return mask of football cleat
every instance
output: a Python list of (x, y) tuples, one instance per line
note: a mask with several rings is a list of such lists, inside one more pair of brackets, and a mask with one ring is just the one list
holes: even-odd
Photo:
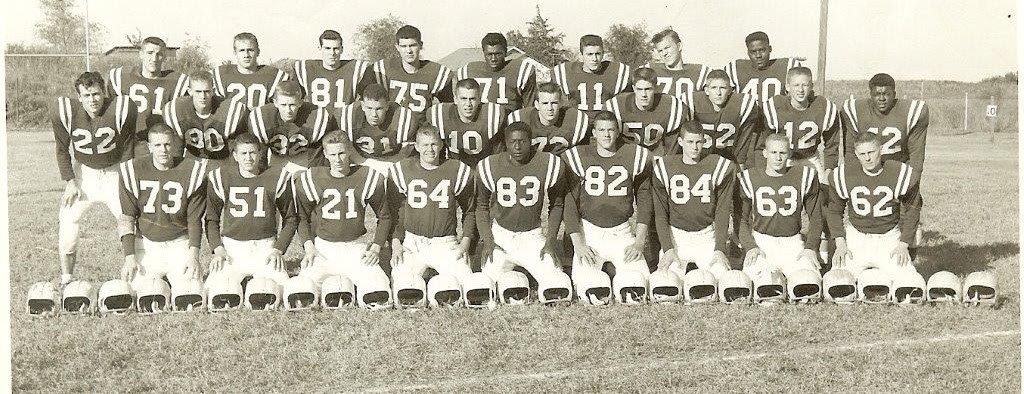
[(316, 284), (309, 278), (302, 276), (290, 277), (284, 284), (283, 289), (284, 306), (286, 311), (293, 311), (310, 310), (318, 304), (317, 299), (318, 290)]
[(892, 285), (892, 279), (886, 272), (876, 268), (871, 268), (861, 272), (857, 279), (858, 298), (862, 303), (871, 304), (887, 304), (891, 302), (890, 296)]
[(194, 278), (189, 278), (171, 289), (172, 299), (172, 310), (176, 312), (185, 312), (202, 310), (206, 304), (206, 292), (202, 282), (198, 279)]
[(321, 285), (321, 306), (327, 310), (335, 310), (356, 305), (355, 292), (354, 286), (350, 279), (344, 276), (337, 275), (331, 276), (324, 279)]
[(597, 270), (581, 271), (575, 274), (576, 281), (575, 285), (577, 295), (582, 303), (597, 306), (608, 305), (613, 300), (613, 292), (611, 280), (605, 272)]
[(360, 307), (370, 310), (378, 310), (391, 309), (393, 305), (392, 293), (392, 287), (389, 278), (382, 272), (377, 272), (376, 274), (372, 274), (364, 278), (363, 282), (357, 287), (357, 302)]
[(717, 293), (718, 281), (710, 271), (698, 268), (686, 273), (683, 278), (683, 286), (685, 299), (687, 304), (713, 302), (717, 301)]
[(219, 280), (209, 283), (206, 301), (208, 310), (212, 312), (217, 312), (239, 310), (242, 308), (244, 295), (243, 288), (241, 283), (232, 279), (230, 275), (219, 276)]
[(395, 304), (398, 309), (414, 309), (423, 308), (428, 305), (427, 296), (427, 287), (426, 283), (422, 277), (415, 275), (401, 275), (395, 277), (393, 288)]
[[(101, 315), (111, 314), (118, 315), (126, 314), (134, 308), (135, 304), (135, 298), (130, 284), (124, 280), (118, 279), (114, 279), (103, 283), (99, 289), (98, 300), (98, 307)], [(158, 278), (157, 280), (163, 281)]]
[(639, 304), (643, 304), (647, 302), (647, 280), (642, 272), (632, 270), (624, 270), (618, 272), (613, 279), (613, 285), (616, 301), (621, 304), (635, 305)]
[(803, 269), (792, 273), (789, 277), (786, 278), (788, 296), (790, 300), (795, 303), (817, 303), (821, 301), (822, 297), (822, 284), (823, 280), (818, 270), (812, 269)]
[(251, 310), (258, 311), (270, 311), (278, 309), (281, 304), (281, 287), (272, 279), (265, 277), (255, 277), (247, 282), (245, 293), (245, 306)]
[(171, 294), (170, 287), (167, 282), (159, 278), (143, 280), (135, 290), (137, 308), (140, 314), (154, 314), (168, 311), (170, 306)]
[(62, 298), (62, 312), (72, 314), (90, 314), (96, 311), (96, 303), (98, 290), (92, 283), (82, 280), (75, 280), (64, 287)]
[(718, 298), (722, 303), (731, 304), (745, 305), (751, 303), (753, 299), (753, 285), (752, 281), (746, 273), (740, 270), (730, 270), (723, 273), (718, 281)]
[(899, 272), (893, 280), (890, 297), (893, 303), (900, 305), (920, 305), (924, 303), (926, 299), (926, 284), (925, 280), (919, 273), (912, 271)]
[(652, 273), (648, 279), (649, 287), (649, 299), (655, 303), (675, 303), (683, 299), (682, 294), (682, 282), (675, 272), (668, 270), (659, 270)]
[(927, 282), (927, 301), (930, 303), (960, 303), (962, 297), (961, 293), (962, 287), (960, 279), (954, 274), (948, 271), (939, 271), (932, 275)]
[(966, 306), (995, 306), (997, 298), (996, 286), (997, 284), (995, 276), (992, 272), (986, 271), (970, 273), (964, 280), (963, 291), (963, 301)]
[(507, 305), (522, 305), (529, 302), (530, 290), (528, 277), (524, 273), (516, 271), (509, 271), (502, 274), (497, 281), (498, 294), (501, 302)]
[(543, 283), (538, 283), (538, 299), (541, 304), (547, 305), (570, 304), (572, 299), (572, 282), (569, 276), (563, 272), (559, 271), (551, 276)]
[(461, 306), (464, 302), (462, 295), (462, 289), (459, 281), (455, 276), (448, 274), (438, 274), (430, 279), (427, 284), (427, 291), (429, 303), (433, 307), (444, 307), (455, 308)]
[(857, 284), (856, 279), (850, 271), (840, 268), (834, 268), (824, 275), (822, 281), (822, 286), (824, 290), (824, 297), (826, 301), (838, 304), (854, 304), (857, 300)]
[(463, 294), (467, 307), (474, 308), (492, 308), (496, 301), (495, 285), (488, 275), (478, 271), (467, 276), (463, 285)]
[(60, 309), (60, 298), (56, 286), (49, 282), (37, 282), (30, 286), (28, 293), (26, 305), (26, 309), (29, 315), (36, 317), (47, 317), (57, 315)]

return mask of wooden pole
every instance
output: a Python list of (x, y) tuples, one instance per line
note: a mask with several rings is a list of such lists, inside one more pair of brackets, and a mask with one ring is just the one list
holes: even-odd
[(826, 60), (827, 29), (828, 15), (828, 0), (821, 0), (820, 5), (818, 58), (817, 63), (817, 83), (816, 89), (821, 96), (825, 96), (826, 92), (825, 80)]
[(88, 0), (85, 0), (85, 24), (86, 46), (85, 50), (86, 58), (86, 71), (91, 71), (90, 62), (90, 30), (89, 7)]

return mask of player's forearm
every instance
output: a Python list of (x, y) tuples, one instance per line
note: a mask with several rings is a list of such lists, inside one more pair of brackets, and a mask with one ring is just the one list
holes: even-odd
[(189, 246), (194, 247), (200, 247), (202, 238), (204, 214), (206, 210), (206, 189), (202, 189), (198, 190), (189, 198), (187, 211), (188, 215), (187, 221), (189, 242)]
[(824, 143), (824, 169), (829, 170), (838, 166), (838, 156), (841, 148), (840, 143), (841, 129), (837, 121), (835, 126), (823, 135)]
[(130, 256), (136, 254), (135, 245), (136, 236), (132, 233), (127, 234), (123, 234), (120, 238), (123, 254), (125, 256)]
[(282, 252), (282, 254), (285, 253), (296, 233), (298, 226), (298, 220), (294, 213), (288, 216), (283, 216), (282, 226), (277, 235), (274, 248)]
[(653, 198), (649, 181), (643, 181), (637, 189), (635, 197), (636, 207), (636, 220), (637, 224), (643, 224), (650, 227), (653, 223)]
[(581, 218), (579, 198), (579, 185), (577, 184), (571, 188), (569, 192), (566, 196), (566, 204), (564, 204), (562, 219), (565, 225), (565, 234), (572, 234), (581, 232)]
[(901, 210), (898, 225), (901, 232), (900, 241), (912, 245), (916, 235), (916, 230), (919, 224), (920, 218), (920, 208), (909, 204), (904, 204), (904, 206)]
[(653, 194), (654, 221), (657, 235), (663, 252), (673, 247), (671, 235), (671, 231), (668, 218), (669, 214), (666, 195), (663, 195), (664, 191), (660, 189), (656, 189)]
[(56, 158), (58, 166), (58, 170), (63, 181), (69, 181), (75, 179), (75, 174), (73, 170), (72, 159), (68, 150), (67, 146), (62, 146), (58, 143), (56, 150)]
[(565, 209), (563, 206), (559, 205), (551, 208), (549, 212), (546, 232), (546, 236), (549, 241), (553, 241), (557, 239), (558, 232), (563, 220)]
[(732, 206), (732, 185), (730, 184), (718, 197), (716, 202), (714, 222), (716, 250), (725, 252), (726, 248), (726, 243), (729, 237), (729, 229), (730, 219), (733, 211)]
[(395, 217), (392, 212), (391, 206), (387, 202), (382, 196), (376, 197), (371, 202), (371, 207), (376, 215), (377, 219), (376, 228), (374, 234), (373, 243), (384, 247), (393, 229)]
[(822, 205), (823, 198), (819, 192), (820, 188), (816, 188), (811, 191), (810, 197), (805, 200), (804, 204), (806, 208), (808, 219), (808, 227), (804, 242), (805, 249), (818, 250), (821, 242), (821, 236), (823, 231), (824, 221)]
[[(748, 251), (757, 246), (756, 242), (752, 234), (753, 232), (751, 222), (751, 211), (750, 202), (748, 199), (744, 198), (742, 202), (739, 225), (738, 232), (740, 242), (743, 246), (744, 250)], [(717, 222), (716, 224), (716, 233), (717, 231)]]

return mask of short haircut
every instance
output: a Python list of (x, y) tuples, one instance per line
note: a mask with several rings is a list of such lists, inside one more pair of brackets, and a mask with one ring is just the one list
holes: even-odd
[(600, 36), (590, 34), (580, 37), (580, 53), (582, 53), (584, 47), (590, 46), (594, 46), (603, 47), (603, 40)]
[(614, 122), (617, 128), (619, 128), (619, 121), (616, 117), (614, 113), (606, 110), (602, 110), (594, 116), (593, 123), (595, 126), (597, 121), (610, 121)]
[(706, 133), (701, 123), (696, 120), (688, 120), (690, 121), (683, 122), (680, 127), (680, 133), (678, 138), (682, 139), (687, 134), (694, 134), (703, 137)]
[(347, 148), (352, 146), (351, 141), (347, 134), (341, 131), (336, 129), (326, 133), (322, 139), (322, 145), (333, 144), (344, 144)]
[(257, 39), (255, 35), (251, 33), (247, 32), (243, 32), (234, 36), (233, 41), (233, 49), (234, 47), (234, 42), (241, 41), (248, 41), (252, 43), (258, 50), (259, 44)]
[(166, 43), (163, 39), (154, 36), (150, 36), (143, 39), (140, 45), (140, 50), (143, 45), (148, 44), (158, 45), (161, 49), (165, 49), (167, 47)]
[(873, 76), (869, 81), (869, 89), (874, 90), (875, 87), (891, 87), (893, 90), (896, 87), (894, 79), (889, 74), (883, 73), (878, 73)]
[(729, 75), (723, 70), (719, 69), (716, 69), (709, 72), (705, 80), (707, 81), (706, 83), (710, 82), (710, 80), (724, 80), (731, 83)]
[(853, 140), (853, 146), (855, 147), (860, 145), (864, 143), (872, 143), (880, 147), (882, 144), (882, 138), (877, 134), (869, 132), (860, 132), (855, 134)]
[(806, 76), (812, 79), (812, 74), (811, 70), (807, 67), (803, 66), (798, 66), (800, 67), (795, 67), (791, 69), (787, 72), (787, 80), (795, 76), (800, 75)]
[(745, 44), (748, 45), (755, 41), (762, 41), (766, 44), (770, 44), (769, 39), (767, 34), (761, 31), (755, 31), (755, 32), (748, 34), (745, 39)]
[(400, 39), (415, 39), (418, 43), (422, 43), (421, 34), (420, 30), (413, 26), (409, 25), (405, 25), (400, 28), (396, 31), (395, 38), (397, 44)]
[(215, 86), (214, 82), (214, 78), (211, 72), (206, 70), (202, 70), (189, 74), (188, 78), (190, 82), (194, 82), (199, 81), (207, 82), (211, 88)]
[(657, 44), (667, 38), (673, 39), (676, 44), (682, 42), (677, 32), (671, 29), (665, 29), (653, 35), (653, 36), (650, 42), (653, 44)]
[(444, 144), (444, 140), (441, 135), (437, 128), (429, 124), (421, 124), (417, 130), (415, 138), (417, 139), (421, 136), (431, 137), (439, 140)]
[(294, 80), (287, 80), (279, 83), (275, 93), (282, 96), (295, 98), (301, 101), (304, 97), (304, 90), (298, 82)]
[(635, 84), (639, 81), (646, 81), (656, 86), (657, 84), (657, 73), (652, 68), (646, 67), (642, 67), (634, 70), (632, 74), (632, 84), (636, 85)]
[(457, 82), (455, 86), (456, 90), (461, 88), (466, 89), (475, 90), (479, 92), (481, 88), (479, 82), (472, 78), (466, 78)]
[(74, 84), (75, 89), (76, 93), (79, 92), (79, 86), (83, 86), (87, 88), (92, 87), (98, 87), (104, 90), (105, 86), (105, 82), (102, 76), (99, 72), (92, 72), (88, 71), (82, 73), (75, 79)]
[(502, 34), (494, 32), (485, 34), (481, 41), (481, 50), (489, 46), (501, 46), (507, 49), (508, 45), (506, 38)]
[(362, 96), (363, 101), (381, 101), (385, 102), (388, 101), (388, 92), (382, 85), (374, 83), (367, 86), (364, 90)]
[(525, 122), (521, 121), (511, 122), (505, 129), (506, 136), (511, 136), (513, 132), (522, 132), (527, 134), (531, 139), (533, 135), (532, 128)]
[(557, 83), (551, 82), (540, 83), (537, 87), (537, 91), (538, 95), (537, 95), (536, 99), (539, 99), (539, 93), (543, 93), (554, 94), (561, 96), (562, 92), (560, 87)]
[(235, 151), (239, 145), (248, 144), (257, 146), (257, 152), (263, 152), (266, 148), (265, 144), (256, 137), (255, 134), (249, 133), (241, 133), (231, 141), (231, 150)]
[(343, 44), (343, 40), (341, 36), (337, 31), (328, 29), (322, 32), (318, 39), (319, 45), (323, 45), (324, 40), (336, 40)]
[[(176, 141), (181, 142), (180, 136), (170, 127), (163, 123), (158, 123), (148, 129), (147, 139), (150, 140), (153, 135), (166, 135), (170, 137), (172, 141)], [(242, 133), (245, 134), (251, 134), (249, 133)]]
[(788, 148), (790, 147), (790, 143), (789, 138), (787, 135), (780, 133), (771, 133), (767, 135), (764, 144), (766, 149), (769, 142), (779, 142), (783, 143)]

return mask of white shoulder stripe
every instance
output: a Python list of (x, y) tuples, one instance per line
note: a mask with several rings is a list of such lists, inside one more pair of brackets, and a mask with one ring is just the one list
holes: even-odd
[(310, 201), (315, 203), (319, 203), (319, 198), (315, 189), (312, 183), (312, 170), (303, 172), (299, 176), (299, 182), (301, 185), (307, 201)]
[(859, 132), (857, 115), (856, 110), (856, 104), (855, 99), (849, 99), (844, 102), (844, 110), (847, 114), (850, 126), (854, 132)]
[(757, 100), (756, 96), (748, 94), (744, 94), (742, 103), (741, 108), (741, 117), (740, 124), (735, 126), (739, 127), (746, 122), (751, 115), (754, 111), (754, 109), (757, 105)]
[(137, 199), (139, 198), (138, 191), (139, 190), (135, 187), (135, 183), (133, 167), (133, 160), (129, 160), (119, 164), (120, 168), (121, 178), (122, 183), (124, 188), (130, 192)]
[(70, 99), (66, 97), (59, 97), (57, 100), (58, 112), (61, 122), (66, 132), (70, 135), (72, 128), (72, 113), (73, 115)]
[(292, 184), (292, 177), (290, 173), (282, 168), (278, 177), (276, 184), (276, 188), (275, 197), (280, 198), (286, 190), (288, 185)]
[(737, 174), (737, 180), (740, 186), (740, 189), (743, 193), (746, 198), (753, 200), (753, 193), (752, 189), (753, 187), (752, 182), (749, 175), (749, 170), (745, 170)]
[(459, 195), (463, 192), (469, 180), (470, 168), (460, 161), (458, 164), (458, 169), (454, 185), (454, 194)]
[(216, 95), (221, 97), (225, 97), (226, 95), (221, 75), (220, 67), (215, 67), (213, 70), (214, 82)]

